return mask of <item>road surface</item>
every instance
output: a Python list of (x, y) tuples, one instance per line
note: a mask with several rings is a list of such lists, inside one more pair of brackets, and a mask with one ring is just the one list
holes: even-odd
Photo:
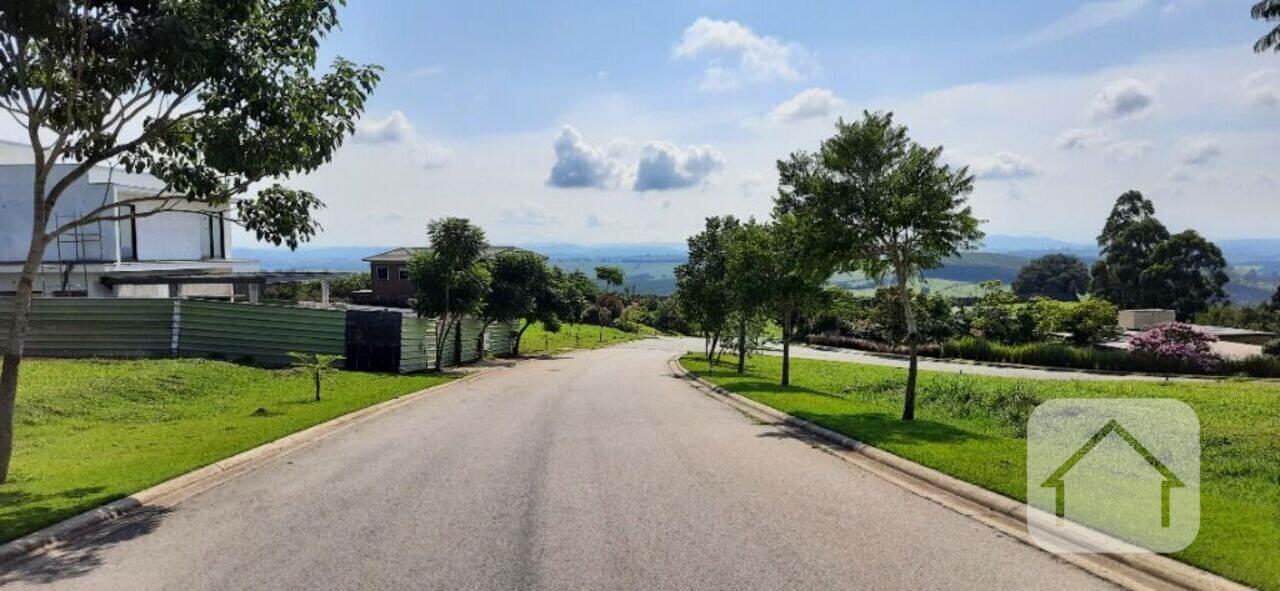
[(1108, 585), (1081, 570), (884, 481), (705, 396), (670, 374), (665, 364), (681, 342), (650, 340), (607, 349), (520, 363), (419, 400), (289, 454), (260, 469), (182, 502), (170, 511), (141, 511), (124, 525), (86, 537), (63, 552), (28, 562), (0, 576), (6, 589), (504, 589), (1108, 589)]
[[(1161, 376), (1112, 373), (1092, 373), (1068, 369), (987, 365), (919, 357), (919, 368), (924, 371), (981, 375), (1039, 380), (1127, 381), (1162, 381), (1167, 378)], [(907, 368), (908, 360), (900, 356), (880, 355), (858, 350), (829, 347), (816, 347), (793, 343), (791, 350), (792, 357), (801, 358), (851, 362), (881, 366)], [(688, 351), (704, 351), (703, 339), (690, 337), (669, 338)], [(770, 355), (781, 355), (780, 345), (772, 343), (762, 353)], [(1175, 378), (1176, 380), (1200, 378)], [(732, 357), (726, 353), (725, 358)]]

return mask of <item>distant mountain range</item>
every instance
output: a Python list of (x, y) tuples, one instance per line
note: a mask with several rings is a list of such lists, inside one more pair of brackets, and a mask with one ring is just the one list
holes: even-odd
[[(641, 293), (670, 294), (674, 289), (674, 268), (686, 259), (686, 246), (682, 243), (626, 243), (591, 245), (550, 242), (518, 244), (547, 256), (552, 263), (569, 270), (582, 270), (589, 274), (598, 264), (610, 264), (622, 267), (632, 288)], [(926, 273), (928, 279), (954, 293), (968, 293), (964, 287), (993, 279), (1009, 283), (1030, 259), (1052, 253), (1074, 254), (1089, 262), (1098, 257), (1096, 245), (1033, 236), (990, 235), (979, 250), (948, 260), (944, 266)], [(1233, 301), (1243, 303), (1262, 301), (1270, 297), (1280, 279), (1280, 239), (1236, 239), (1216, 241), (1233, 268), (1234, 280), (1227, 287)], [(362, 258), (394, 248), (390, 246), (303, 247), (295, 252), (282, 248), (239, 247), (234, 250), (237, 257), (259, 260), (266, 270), (308, 270), (365, 271), (369, 268)], [(835, 283), (854, 289), (871, 288), (870, 282), (853, 275), (835, 277)]]

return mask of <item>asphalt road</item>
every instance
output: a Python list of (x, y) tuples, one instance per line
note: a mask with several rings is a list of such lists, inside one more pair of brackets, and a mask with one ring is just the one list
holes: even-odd
[(6, 589), (46, 588), (95, 590), (198, 589), (1102, 589), (1109, 585), (1068, 564), (897, 487), (711, 399), (670, 374), (665, 364), (680, 341), (652, 341), (522, 363), (404, 406), (294, 452), (261, 469), (179, 503), (173, 510), (141, 512), (123, 525), (91, 535), (62, 552), (29, 562), (0, 576)]

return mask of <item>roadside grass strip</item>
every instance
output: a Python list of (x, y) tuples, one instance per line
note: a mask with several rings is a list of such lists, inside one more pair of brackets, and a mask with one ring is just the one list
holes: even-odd
[(907, 372), (902, 369), (835, 361), (792, 359), (792, 387), (778, 386), (782, 359), (771, 356), (752, 357), (746, 375), (738, 375), (731, 363), (712, 367), (699, 355), (690, 354), (680, 359), (684, 367), (708, 381), (760, 403), (1014, 499), (1026, 501), (1026, 423), (1031, 411), (1042, 401), (1057, 398), (1167, 398), (1182, 401), (1195, 409), (1201, 424), (1201, 527), (1193, 545), (1170, 556), (1237, 581), (1264, 589), (1280, 589), (1280, 433), (1280, 383), (1245, 380), (1148, 382), (1134, 381), (1035, 380), (921, 371), (916, 422), (899, 420)]
[(369, 406), (450, 381), (452, 377), (432, 374), (400, 375), (340, 371), (324, 378), (322, 401), (314, 402), (313, 378), (297, 371), (266, 369), (204, 359), (131, 360), (59, 360), (31, 359), (24, 361), (20, 379), (15, 432), (16, 442), (10, 481), (0, 486), (0, 542), (12, 540), (67, 518), (298, 431)]

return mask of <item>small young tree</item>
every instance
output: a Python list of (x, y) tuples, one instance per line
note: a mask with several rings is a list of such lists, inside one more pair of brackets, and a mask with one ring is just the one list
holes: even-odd
[(515, 335), (513, 355), (518, 356), (523, 336), (527, 329), (535, 323), (541, 323), (548, 333), (558, 333), (565, 321), (570, 321), (581, 315), (585, 306), (583, 294), (578, 291), (581, 287), (559, 268), (543, 266), (543, 272), (535, 276), (530, 284), (531, 304), (520, 317), (525, 322)]
[(973, 247), (983, 235), (967, 201), (974, 182), (966, 167), (955, 170), (941, 161), (942, 148), (925, 148), (909, 139), (906, 127), (893, 124), (892, 114), (867, 113), (856, 123), (837, 123), (837, 134), (824, 142), (817, 154), (798, 152), (778, 164), (780, 183), (777, 210), (807, 219), (804, 225), (812, 231), (816, 242), (828, 245), (825, 251), (839, 254), (842, 270), (857, 270), (874, 279), (895, 278), (908, 328), (909, 367), (902, 419), (914, 419), (918, 344), (909, 282), (925, 270), (938, 267), (946, 257)]
[(441, 370), (444, 348), (465, 315), (478, 312), (488, 292), (490, 276), (487, 266), (480, 261), (488, 245), (483, 230), (473, 225), (467, 219), (450, 217), (432, 221), (428, 227), (430, 250), (416, 254), (409, 262), (409, 273), (416, 289), (415, 309), (420, 316), (436, 318), (435, 344), (437, 370)]
[(314, 382), (314, 401), (321, 402), (322, 378), (326, 375), (337, 371), (336, 364), (345, 358), (341, 356), (313, 353), (289, 352), (289, 356), (292, 360), (292, 367), (297, 371), (313, 376)]
[(738, 220), (732, 216), (707, 218), (704, 230), (688, 239), (688, 256), (686, 262), (676, 267), (674, 272), (677, 285), (675, 296), (685, 317), (696, 324), (704, 339), (704, 349), (709, 363), (716, 363), (720, 340), (725, 329), (730, 310), (730, 294), (726, 276), (728, 236), (739, 226)]
[[(319, 44), (336, 25), (340, 0), (271, 0), (154, 2), (17, 0), (0, 4), (0, 110), (20, 125), (32, 147), (32, 189), (29, 213), (4, 213), (29, 217), (31, 231), (17, 286), (0, 375), (0, 483), (8, 476), (19, 371), (29, 325), (33, 286), (46, 250), (60, 236), (85, 225), (151, 216), (170, 211), (206, 212), (232, 204), (232, 198), (260, 182), (311, 171), (330, 160), (359, 117), (367, 97), (378, 81), (379, 69), (336, 58), (329, 73), (318, 73)], [(314, 195), (272, 183), (259, 191), (256, 199), (235, 202), (238, 223), (269, 242), (295, 247), (319, 231), (311, 213), (322, 205)], [(154, 176), (163, 184), (153, 193), (102, 204), (69, 220), (54, 217), (64, 193), (102, 164)]]
[(488, 265), (491, 277), (489, 288), (479, 313), (484, 325), (476, 346), (483, 351), (484, 331), (494, 322), (509, 322), (530, 316), (536, 310), (540, 291), (546, 289), (550, 271), (540, 255), (527, 251), (508, 251), (498, 254)]

